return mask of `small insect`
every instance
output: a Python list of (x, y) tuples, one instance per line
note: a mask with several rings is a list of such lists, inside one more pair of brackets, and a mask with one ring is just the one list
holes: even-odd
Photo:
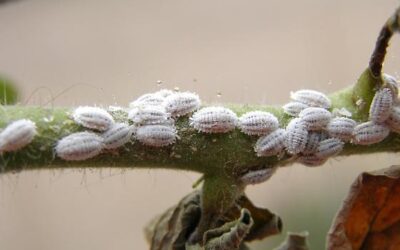
[(97, 107), (82, 106), (75, 109), (72, 116), (75, 122), (87, 128), (96, 130), (100, 131), (104, 131), (110, 128), (114, 121), (113, 117), (105, 110)]
[(164, 109), (174, 117), (176, 117), (183, 116), (196, 110), (200, 107), (200, 99), (198, 95), (193, 93), (187, 92), (180, 92), (172, 94), (167, 97), (166, 97), (163, 103)]
[(249, 171), (249, 172), (240, 177), (240, 181), (244, 184), (247, 185), (253, 185), (258, 184), (264, 182), (269, 179), (274, 174), (277, 169), (276, 167), (274, 168), (269, 168), (258, 170), (253, 171)]
[(129, 111), (128, 118), (136, 124), (139, 125), (162, 124), (163, 124), (167, 123), (170, 116), (165, 110), (162, 106), (141, 106), (132, 109)]
[(389, 134), (390, 130), (388, 126), (382, 124), (378, 124), (371, 121), (367, 122), (365, 122), (358, 125), (354, 128), (353, 135), (353, 141), (351, 141), (355, 144), (363, 145), (367, 145), (374, 144), (380, 142), (386, 138)]
[(389, 117), (386, 121), (387, 125), (389, 126), (391, 130), (397, 133), (400, 133), (400, 106), (393, 106), (392, 110)]
[(229, 109), (222, 107), (216, 107), (212, 106), (201, 109), (192, 115), (190, 119), (190, 125), (201, 132), (210, 133), (225, 133), (234, 130), (238, 120), (237, 116), (234, 112)]
[(328, 138), (330, 139), (326, 139), (320, 142), (318, 147), (314, 155), (320, 158), (328, 158), (334, 156), (338, 154), (343, 150), (344, 142), (337, 138)]
[(383, 80), (385, 84), (391, 91), (393, 95), (393, 99), (396, 103), (396, 101), (398, 97), (399, 92), (398, 88), (399, 86), (396, 78), (388, 74), (383, 74)]
[(163, 101), (164, 101), (164, 97), (159, 94), (155, 93), (148, 93), (141, 96), (129, 104), (129, 107), (132, 108), (144, 106), (157, 106), (162, 105)]
[(239, 119), (238, 125), (242, 132), (248, 135), (264, 135), (269, 133), (279, 128), (279, 122), (277, 118), (272, 114), (268, 112), (260, 111), (253, 111), (243, 114)]
[(300, 102), (312, 107), (319, 107), (327, 109), (329, 109), (331, 105), (331, 102), (329, 98), (324, 94), (320, 92), (313, 90), (303, 89), (305, 90), (299, 90), (293, 93), (292, 91), (291, 95), (291, 99), (295, 101)]
[(9, 124), (0, 134), (0, 152), (10, 152), (18, 150), (22, 148), (31, 143), (37, 133), (36, 124), (30, 120), (26, 119), (20, 119), (22, 120), (17, 120)]
[(303, 151), (305, 148), (307, 142), (308, 134), (307, 127), (305, 123), (299, 118), (293, 118), (289, 123), (286, 128), (286, 133), (287, 131), (285, 146), (286, 144), (286, 149), (289, 154), (297, 154)]
[(92, 158), (98, 155), (102, 150), (104, 145), (103, 138), (92, 132), (79, 132), (71, 134), (59, 140), (55, 148), (56, 154), (62, 159), (69, 161), (80, 161)]
[(133, 127), (128, 125), (129, 124), (121, 123), (114, 123), (111, 128), (104, 133), (103, 132), (102, 136), (104, 140), (104, 148), (109, 149), (114, 149), (119, 147), (122, 146), (130, 141), (134, 130)]
[(136, 137), (139, 141), (145, 145), (155, 147), (161, 147), (170, 145), (174, 143), (176, 143), (175, 142), (177, 138), (177, 134), (175, 128), (170, 126), (160, 125), (147, 125), (145, 126), (139, 127), (136, 132)]
[(305, 109), (300, 112), (299, 116), (301, 119), (306, 125), (308, 130), (318, 130), (323, 128), (328, 124), (332, 117), (332, 114), (327, 110), (323, 108), (315, 107), (310, 107)]
[(389, 116), (390, 115), (393, 103), (393, 96), (391, 90), (388, 88), (384, 88), (382, 89), (381, 89), (376, 92), (371, 104), (369, 112), (369, 119), (377, 123), (381, 123), (385, 121)]
[(304, 154), (306, 155), (302, 155), (298, 158), (297, 159), (298, 162), (306, 166), (310, 167), (314, 167), (323, 165), (328, 159), (329, 158), (323, 158), (319, 157), (314, 154)]
[(267, 135), (260, 137), (257, 141), (254, 148), (255, 151), (259, 157), (267, 156), (271, 156), (280, 154), (284, 149), (285, 148), (286, 132), (284, 129), (278, 128), (278, 129), (274, 131)]
[(354, 129), (357, 124), (355, 121), (349, 118), (343, 117), (336, 117), (331, 120), (327, 126), (327, 130), (328, 134), (332, 137), (341, 139), (343, 141), (350, 141), (352, 138)]
[(312, 131), (308, 133), (308, 136), (306, 145), (303, 151), (301, 152), (304, 154), (311, 154), (315, 153), (318, 147), (320, 142), (328, 138), (328, 136), (325, 132), (321, 131)]
[(284, 112), (289, 115), (294, 117), (298, 116), (301, 111), (309, 107), (308, 105), (300, 102), (290, 102), (286, 104), (283, 107)]

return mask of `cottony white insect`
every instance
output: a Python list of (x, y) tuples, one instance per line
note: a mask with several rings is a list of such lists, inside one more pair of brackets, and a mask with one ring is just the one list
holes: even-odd
[(329, 98), (324, 94), (318, 91), (305, 89), (306, 90), (300, 90), (293, 93), (292, 91), (291, 95), (291, 99), (295, 101), (303, 103), (308, 105), (308, 106), (325, 108), (326, 109), (330, 108), (331, 104), (331, 102)]
[(381, 89), (376, 92), (371, 104), (369, 112), (369, 119), (377, 123), (381, 123), (385, 121), (389, 116), (390, 115), (393, 103), (393, 98), (392, 91), (388, 88), (384, 88), (382, 89)]
[(82, 106), (75, 109), (72, 116), (75, 122), (87, 128), (102, 131), (104, 131), (110, 128), (110, 126), (114, 123), (114, 119), (106, 110), (96, 107)]
[(26, 119), (22, 119), (13, 122), (8, 125), (0, 134), (0, 152), (10, 152), (18, 150), (22, 148), (31, 143), (37, 133), (36, 127), (35, 123), (30, 120)]
[(121, 123), (116, 123), (108, 130), (104, 133), (103, 132), (102, 136), (104, 140), (104, 148), (109, 149), (114, 149), (124, 145), (125, 144), (131, 140), (133, 132), (134, 131), (133, 127), (128, 125), (129, 124)]
[(164, 100), (164, 97), (156, 93), (148, 93), (141, 96), (134, 101), (129, 104), (129, 107), (132, 108), (144, 106), (158, 106), (162, 104)]
[(246, 113), (239, 118), (239, 127), (243, 133), (247, 134), (248, 135), (264, 135), (269, 133), (275, 130), (279, 127), (279, 122), (277, 118), (272, 114), (268, 112), (260, 111), (254, 111)]
[(317, 131), (312, 131), (308, 133), (308, 136), (306, 145), (303, 151), (301, 152), (304, 154), (310, 154), (315, 153), (318, 147), (320, 142), (328, 138), (328, 136), (325, 132), (321, 131), (315, 132)]
[(289, 154), (297, 154), (303, 151), (306, 145), (308, 136), (308, 133), (306, 124), (299, 118), (293, 118), (289, 123), (286, 128), (286, 149)]
[(254, 149), (258, 156), (262, 157), (263, 156), (268, 156), (277, 155), (281, 153), (284, 149), (285, 148), (286, 132), (284, 129), (278, 128), (278, 129), (274, 131), (267, 135), (260, 137), (257, 141), (255, 145)]
[(358, 125), (354, 128), (353, 135), (353, 141), (351, 141), (355, 144), (364, 145), (368, 145), (378, 143), (385, 139), (389, 134), (390, 130), (388, 126), (382, 124), (378, 124), (371, 121), (367, 122), (365, 122)]
[(240, 177), (240, 180), (243, 184), (248, 185), (253, 185), (258, 184), (264, 182), (270, 178), (275, 172), (277, 168), (276, 167), (274, 168), (270, 168), (258, 170), (250, 171), (247, 173)]
[(173, 117), (177, 117), (185, 115), (192, 112), (196, 110), (200, 107), (200, 99), (198, 95), (193, 93), (187, 92), (177, 92), (165, 98), (163, 105), (164, 106), (166, 111), (172, 115)]
[(301, 119), (306, 125), (308, 130), (318, 130), (324, 128), (329, 122), (332, 117), (331, 113), (327, 110), (323, 108), (315, 107), (310, 107), (303, 110), (298, 114)]
[(235, 113), (229, 109), (222, 107), (208, 107), (201, 109), (192, 115), (190, 119), (190, 125), (201, 132), (210, 133), (225, 133), (231, 131), (235, 128), (238, 119)]
[(139, 107), (133, 108), (133, 109), (129, 111), (128, 118), (136, 124), (139, 125), (159, 124), (163, 124), (168, 123), (168, 120), (170, 116), (165, 110), (163, 107), (159, 106), (141, 106)]
[(293, 116), (298, 116), (301, 111), (309, 107), (308, 105), (300, 102), (289, 102), (283, 106), (283, 109), (285, 113), (290, 115)]
[(344, 141), (348, 141), (352, 139), (354, 129), (357, 123), (353, 120), (349, 118), (343, 117), (336, 117), (331, 120), (327, 126), (327, 131), (331, 137), (338, 138)]
[(388, 74), (383, 74), (383, 80), (386, 85), (391, 91), (393, 95), (393, 99), (396, 103), (396, 101), (398, 98), (399, 91), (398, 88), (398, 83), (396, 78)]
[(68, 161), (80, 161), (95, 157), (100, 153), (104, 146), (103, 142), (103, 138), (92, 132), (79, 132), (71, 134), (59, 140), (55, 148), (56, 154), (61, 158)]
[(392, 131), (397, 132), (395, 133), (400, 133), (400, 106), (393, 106), (391, 113), (389, 117), (386, 121), (386, 122)]
[(314, 155), (320, 158), (328, 158), (334, 156), (338, 154), (343, 150), (344, 142), (337, 138), (328, 138), (330, 139), (326, 139), (320, 142), (318, 147)]
[(309, 154), (311, 155), (303, 155), (298, 158), (297, 159), (298, 162), (306, 166), (310, 167), (314, 167), (323, 165), (327, 160), (329, 158), (322, 158), (317, 156), (313, 154)]
[(139, 141), (145, 145), (155, 147), (160, 147), (167, 146), (171, 144), (175, 143), (177, 136), (175, 128), (170, 126), (160, 125), (147, 125), (145, 126), (139, 127), (136, 132), (136, 137)]

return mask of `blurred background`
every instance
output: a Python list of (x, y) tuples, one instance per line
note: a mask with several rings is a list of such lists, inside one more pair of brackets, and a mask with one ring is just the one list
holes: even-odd
[[(15, 81), (20, 91), (20, 101), (23, 105), (56, 106), (97, 105), (125, 105), (141, 94), (163, 88), (178, 88), (197, 92), (205, 103), (228, 103), (285, 104), (289, 99), (289, 91), (303, 88), (310, 88), (326, 92), (334, 91), (354, 83), (367, 64), (380, 28), (399, 4), (399, 0), (362, 0), (344, 1), (315, 0), (293, 1), (263, 0), (246, 1), (232, 0), (211, 1), (177, 0), (128, 1), (84, 0), (19, 0), (15, 1), (0, 1), (0, 74)], [(34, 171), (0, 176), (0, 249), (10, 250), (135, 249), (149, 249), (143, 235), (143, 228), (150, 219), (174, 204), (191, 190), (191, 185), (200, 176), (194, 173), (162, 170), (126, 170), (110, 169), (105, 166), (99, 169)], [(282, 217), (284, 224), (284, 234), (251, 244), (253, 249), (270, 249), (282, 242), (286, 231), (309, 231), (311, 249), (324, 249), (325, 237), (332, 219), (353, 180), (360, 172), (389, 166), (399, 162), (399, 157), (392, 153), (333, 159), (320, 168), (308, 168), (298, 165), (282, 169), (267, 183), (248, 188), (248, 194), (258, 206), (267, 207)], [(400, 40), (395, 36), (384, 70), (397, 77), (400, 67)]]

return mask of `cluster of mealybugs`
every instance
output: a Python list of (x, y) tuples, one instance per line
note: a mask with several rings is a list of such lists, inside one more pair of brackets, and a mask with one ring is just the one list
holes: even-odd
[(20, 119), (22, 120), (17, 120), (9, 124), (5, 129), (0, 132), (0, 154), (4, 152), (11, 152), (16, 151), (26, 146), (31, 143), (37, 133), (36, 124), (30, 120), (26, 119)]

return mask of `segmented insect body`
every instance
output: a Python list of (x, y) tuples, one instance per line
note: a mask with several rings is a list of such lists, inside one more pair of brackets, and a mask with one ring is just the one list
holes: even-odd
[(225, 133), (234, 130), (238, 119), (235, 113), (229, 109), (222, 107), (206, 107), (194, 113), (190, 119), (190, 125), (201, 132), (210, 133)]
[(142, 106), (134, 108), (129, 111), (128, 118), (132, 121), (137, 125), (163, 124), (168, 123), (169, 115), (162, 106), (153, 106), (149, 105), (151, 106)]
[(387, 74), (383, 74), (383, 80), (386, 85), (391, 91), (393, 95), (393, 99), (395, 102), (398, 96), (399, 91), (398, 90), (398, 83), (396, 78), (392, 76)]
[(284, 129), (278, 128), (278, 129), (274, 131), (267, 135), (260, 137), (257, 141), (255, 145), (254, 149), (258, 156), (262, 157), (263, 156), (268, 156), (277, 155), (281, 153), (284, 149), (285, 148), (286, 132)]
[(314, 154), (310, 154), (308, 155), (303, 155), (298, 158), (297, 161), (302, 164), (309, 167), (314, 167), (323, 165), (328, 159), (329, 158), (323, 158), (319, 157)]
[(200, 99), (198, 95), (193, 93), (187, 92), (180, 92), (172, 94), (165, 98), (163, 105), (168, 113), (169, 113), (174, 117), (176, 117), (183, 116), (196, 110), (200, 107)]
[(330, 108), (331, 104), (331, 102), (329, 98), (324, 94), (318, 91), (305, 89), (306, 90), (300, 90), (293, 93), (291, 93), (291, 99), (295, 101), (303, 103), (308, 105), (308, 106), (325, 108), (326, 109)]
[(388, 88), (384, 88), (382, 89), (381, 89), (376, 92), (370, 107), (369, 114), (369, 119), (377, 123), (381, 123), (385, 121), (389, 116), (390, 115), (393, 103), (393, 96), (391, 90)]
[(132, 137), (133, 131), (133, 127), (128, 125), (129, 124), (121, 123), (116, 123), (108, 130), (104, 133), (103, 132), (102, 136), (104, 140), (104, 148), (109, 149), (114, 149), (119, 147), (122, 146), (130, 141)]
[(286, 149), (289, 154), (297, 154), (303, 151), (306, 145), (308, 136), (308, 133), (306, 124), (299, 118), (293, 118), (289, 123), (286, 128)]
[(129, 104), (129, 107), (132, 108), (144, 106), (157, 106), (162, 105), (163, 101), (164, 101), (164, 97), (159, 94), (155, 93), (149, 93), (141, 96)]
[(260, 111), (254, 111), (246, 113), (239, 118), (239, 127), (243, 133), (247, 134), (248, 135), (263, 135), (275, 130), (279, 127), (279, 122), (277, 118), (272, 114), (268, 112)]
[(349, 118), (343, 117), (336, 117), (331, 120), (327, 126), (327, 130), (329, 135), (332, 137), (341, 139), (343, 141), (350, 141), (352, 138), (354, 129), (357, 123), (353, 120)]
[(309, 107), (308, 105), (300, 102), (289, 102), (283, 106), (283, 109), (285, 113), (291, 116), (298, 116), (301, 111)]
[(338, 154), (343, 150), (344, 142), (337, 138), (328, 138), (330, 139), (326, 139), (320, 142), (318, 147), (314, 155), (320, 158), (328, 158), (334, 156)]
[(386, 122), (392, 131), (397, 132), (395, 133), (400, 133), (400, 106), (393, 106), (391, 113), (389, 117), (386, 121)]
[(160, 125), (145, 125), (147, 126), (138, 127), (136, 133), (136, 137), (139, 141), (145, 145), (155, 147), (163, 147), (175, 143), (177, 136), (175, 128), (170, 126)]
[(9, 124), (0, 134), (0, 152), (10, 152), (18, 150), (22, 148), (31, 143), (37, 133), (36, 127), (35, 123), (30, 120), (26, 119), (20, 119), (22, 120), (17, 120)]
[(376, 123), (371, 121), (367, 122), (365, 122), (358, 125), (354, 128), (353, 135), (353, 143), (356, 144), (363, 145), (367, 145), (374, 144), (380, 142), (386, 138), (389, 135), (390, 131), (389, 127), (385, 125)]
[(306, 125), (308, 130), (318, 130), (324, 128), (329, 122), (332, 117), (331, 113), (327, 110), (323, 108), (315, 107), (310, 107), (305, 109), (300, 112), (299, 116), (301, 119)]
[(263, 169), (259, 170), (251, 171), (247, 173), (240, 177), (240, 181), (244, 184), (247, 185), (251, 185), (258, 184), (264, 182), (270, 178), (275, 172), (277, 168), (266, 168), (268, 169)]
[(72, 116), (75, 122), (87, 128), (102, 131), (104, 131), (110, 128), (110, 127), (114, 122), (114, 120), (112, 116), (105, 110), (101, 108), (95, 107), (83, 106), (76, 109), (75, 109)]
[(55, 148), (56, 154), (61, 158), (68, 161), (80, 161), (92, 158), (98, 155), (102, 150), (104, 145), (103, 138), (92, 132), (80, 132), (71, 134), (59, 140)]
[(302, 153), (306, 154), (310, 154), (315, 153), (318, 147), (320, 142), (328, 138), (328, 136), (325, 132), (321, 131), (315, 132), (317, 131), (312, 131), (308, 133), (308, 136), (306, 145)]

